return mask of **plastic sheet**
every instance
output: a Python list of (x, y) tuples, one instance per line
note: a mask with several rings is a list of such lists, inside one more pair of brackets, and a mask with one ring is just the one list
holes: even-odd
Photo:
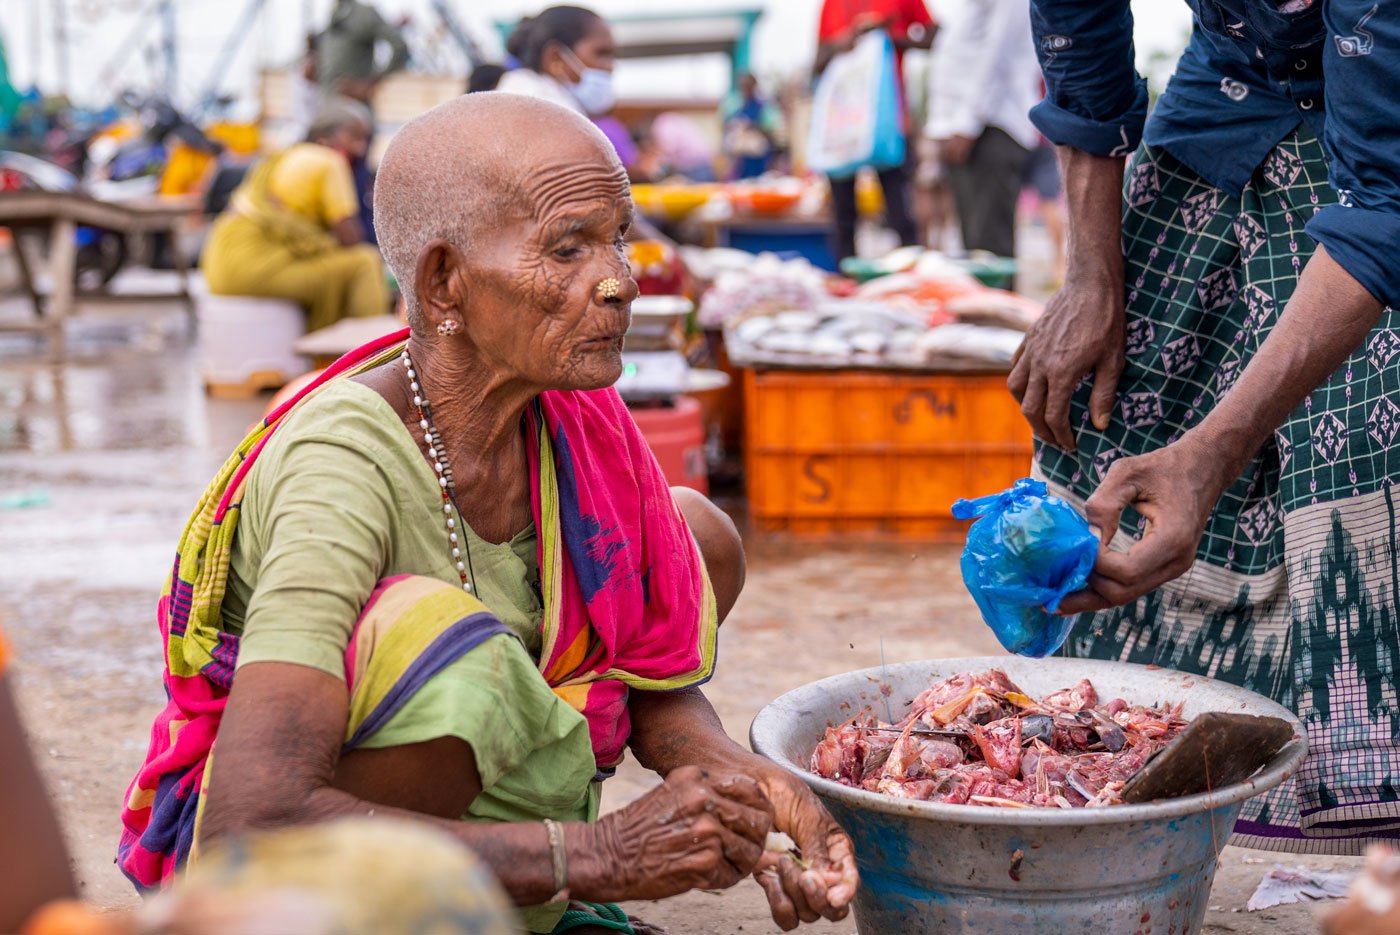
[(980, 518), (969, 531), (961, 562), (963, 579), (986, 621), (1006, 650), (1023, 656), (1043, 657), (1057, 650), (1067, 638), (1074, 619), (1054, 615), (1063, 597), (1084, 587), (1097, 555), (1098, 542), (1084, 517), (1064, 500), (1049, 495), (1044, 483), (1024, 477), (1002, 493), (954, 503), (952, 513), (958, 519)]

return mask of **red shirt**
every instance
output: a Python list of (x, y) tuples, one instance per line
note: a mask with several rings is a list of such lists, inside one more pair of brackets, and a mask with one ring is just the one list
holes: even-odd
[[(889, 20), (888, 33), (895, 39), (905, 38), (911, 27), (918, 25), (927, 30), (933, 28), (935, 22), (923, 0), (823, 0), (818, 31), (818, 40), (822, 43), (832, 42), (850, 32), (858, 22), (866, 18)], [(895, 54), (897, 72), (901, 88), (903, 83), (902, 62), (903, 50), (896, 47)]]

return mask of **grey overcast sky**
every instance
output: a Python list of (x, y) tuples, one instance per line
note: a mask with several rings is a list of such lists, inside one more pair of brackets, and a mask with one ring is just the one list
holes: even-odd
[[(56, 9), (61, 3), (66, 13), (71, 96), (84, 103), (100, 103), (118, 87), (147, 87), (157, 72), (153, 53), (159, 33), (158, 18), (149, 15), (157, 0), (0, 0), (0, 24), (15, 84), (26, 86), (37, 79), (46, 90), (56, 88), (59, 71), (55, 37)], [(778, 74), (799, 70), (812, 57), (819, 0), (595, 0), (590, 4), (604, 15), (666, 10), (699, 12), (759, 4), (766, 10), (755, 38), (755, 64), (761, 73)], [(266, 0), (263, 11), (220, 81), (221, 90), (250, 98), (258, 68), (287, 62), (298, 54), (305, 26), (322, 24), (334, 0)], [(247, 0), (177, 0), (178, 98), (189, 103), (205, 87), (215, 58), (226, 37), (238, 27)], [(625, 62), (618, 68), (619, 91), (623, 94), (675, 95), (716, 94), (724, 81), (725, 69), (718, 59), (692, 58), (663, 62)], [(1174, 55), (1180, 49), (1190, 25), (1190, 13), (1183, 0), (1133, 0), (1140, 60), (1156, 50)], [(487, 50), (499, 50), (492, 21), (513, 19), (549, 4), (540, 0), (448, 0), (448, 4)], [(434, 24), (430, 0), (380, 0), (378, 7), (390, 18), (405, 14), (424, 27)], [(962, 0), (929, 0), (935, 15), (941, 6)]]

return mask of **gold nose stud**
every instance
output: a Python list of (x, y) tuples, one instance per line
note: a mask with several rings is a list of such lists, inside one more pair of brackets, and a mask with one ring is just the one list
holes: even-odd
[(609, 277), (599, 282), (595, 288), (595, 292), (600, 299), (607, 300), (616, 298), (620, 295), (622, 284), (618, 279)]

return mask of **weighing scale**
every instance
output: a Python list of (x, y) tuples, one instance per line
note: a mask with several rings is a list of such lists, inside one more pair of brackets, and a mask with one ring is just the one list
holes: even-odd
[(671, 401), (686, 392), (690, 365), (680, 349), (683, 345), (685, 319), (693, 309), (693, 303), (680, 295), (648, 295), (639, 297), (632, 302), (632, 320), (626, 336), (623, 354), (623, 374), (614, 386), (626, 403), (663, 403)]

